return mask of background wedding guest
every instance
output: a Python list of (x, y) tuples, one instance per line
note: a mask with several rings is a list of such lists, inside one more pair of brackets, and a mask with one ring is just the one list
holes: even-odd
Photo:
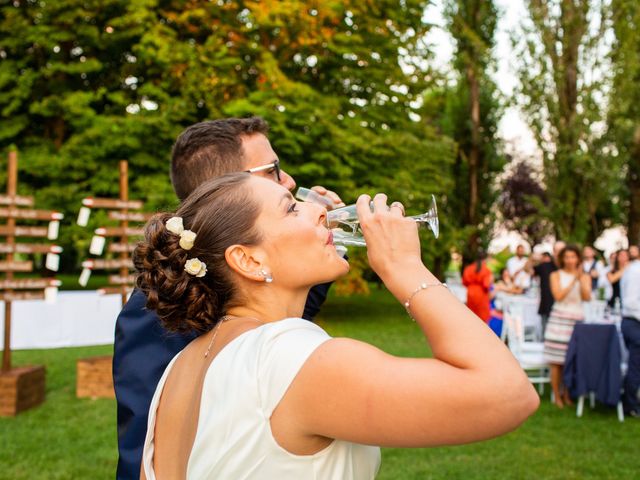
[(624, 387), (623, 404), (627, 414), (633, 417), (640, 417), (640, 403), (638, 397), (640, 393), (640, 259), (636, 258), (628, 264), (620, 281), (620, 285), (623, 320), (621, 326), (624, 340), (629, 353), (628, 362), (628, 369), (624, 381)]
[(488, 322), (490, 318), (490, 301), (489, 294), (491, 287), (493, 278), (492, 273), (486, 265), (486, 253), (479, 250), (476, 260), (464, 268), (462, 279), (463, 285), (467, 287), (467, 299), (466, 304), (471, 311), (484, 321)]
[(621, 300), (620, 281), (630, 261), (628, 250), (622, 249), (616, 252), (613, 268), (606, 274), (607, 280), (611, 286), (612, 294), (608, 301), (608, 306), (613, 308), (616, 303), (616, 299), (619, 303)]
[(553, 297), (550, 285), (550, 276), (557, 268), (552, 256), (549, 252), (543, 252), (541, 258), (541, 262), (534, 266), (534, 274), (539, 278), (540, 298), (538, 312), (541, 318), (542, 331), (544, 332), (553, 303)]
[(558, 266), (558, 260), (560, 252), (566, 245), (564, 241), (558, 240), (553, 244), (553, 257), (546, 253), (547, 257), (543, 253), (543, 261), (534, 267), (534, 274), (539, 278), (539, 285), (540, 299), (538, 311), (541, 318), (541, 331), (544, 333), (554, 301), (551, 289), (550, 278), (551, 273), (557, 270)]
[(529, 260), (525, 255), (525, 250), (524, 245), (518, 245), (516, 249), (515, 255), (508, 259), (506, 266), (510, 277), (514, 285), (522, 289), (523, 291), (530, 287), (531, 281), (532, 266), (529, 262)]
[(615, 262), (617, 255), (617, 251), (615, 251), (610, 253), (608, 262), (599, 278), (598, 283), (598, 289), (602, 291), (602, 292), (598, 297), (599, 300), (605, 300), (608, 302), (611, 298), (613, 294), (613, 289), (611, 284), (608, 279), (607, 274), (613, 270), (615, 266)]
[(544, 355), (551, 368), (551, 384), (553, 391), (555, 405), (561, 408), (566, 404), (572, 404), (568, 391), (563, 387), (562, 381), (563, 369), (568, 345), (576, 322), (583, 321), (584, 317), (582, 302), (591, 300), (591, 283), (589, 275), (585, 274), (582, 269), (579, 249), (573, 245), (568, 245), (563, 248), (558, 257), (558, 270), (550, 275), (551, 289), (554, 298), (554, 302), (544, 334)]
[(597, 258), (596, 251), (593, 247), (587, 245), (583, 247), (582, 256), (582, 270), (589, 275), (591, 280), (591, 286), (592, 292), (598, 288), (598, 279), (603, 273), (605, 268), (602, 262)]
[(494, 285), (494, 292), (502, 292), (510, 294), (518, 295), (524, 292), (523, 288), (518, 286), (514, 284), (508, 271), (507, 268), (503, 268), (500, 272), (500, 278)]
[(631, 245), (628, 250), (629, 252), (630, 259), (631, 261), (640, 259), (640, 248), (636, 245)]

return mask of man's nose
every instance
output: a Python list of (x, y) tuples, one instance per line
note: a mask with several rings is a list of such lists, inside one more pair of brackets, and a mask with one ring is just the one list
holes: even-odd
[(288, 189), (286, 190), (292, 191), (296, 188), (296, 183), (292, 176), (291, 176), (283, 170), (281, 170), (280, 173), (280, 184), (284, 187)]

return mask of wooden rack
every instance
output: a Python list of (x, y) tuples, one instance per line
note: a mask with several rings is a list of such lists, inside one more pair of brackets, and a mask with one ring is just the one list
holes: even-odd
[[(33, 272), (33, 261), (16, 258), (16, 255), (46, 254), (45, 267), (51, 271), (57, 271), (62, 247), (45, 243), (17, 243), (18, 239), (29, 237), (54, 239), (58, 236), (59, 223), (63, 216), (60, 212), (45, 210), (35, 210), (33, 197), (21, 196), (17, 195), (18, 156), (15, 150), (8, 153), (7, 195), (0, 195), (0, 219), (6, 219), (6, 224), (0, 225), (0, 237), (5, 237), (0, 246), (0, 255), (6, 255), (0, 262), (0, 300), (4, 300), (4, 346), (0, 376), (0, 416), (13, 416), (20, 412), (38, 405), (44, 401), (45, 393), (45, 368), (41, 366), (30, 366), (11, 368), (11, 340), (12, 302), (24, 300), (43, 300), (54, 302), (60, 282), (53, 277), (41, 278), (14, 277), (15, 273)], [(49, 227), (24, 226), (16, 225), (16, 220), (39, 221), (49, 221)]]
[[(92, 209), (106, 209), (110, 220), (117, 222), (117, 226), (106, 226), (95, 229), (90, 249), (91, 254), (99, 256), (103, 254), (107, 238), (114, 238), (119, 241), (109, 243), (106, 250), (114, 257), (109, 259), (91, 258), (82, 262), (83, 269), (79, 281), (82, 286), (86, 285), (93, 270), (117, 271), (109, 276), (109, 286), (98, 290), (103, 294), (121, 294), (122, 306), (126, 303), (128, 295), (132, 291), (135, 278), (133, 274), (133, 266), (131, 255), (136, 245), (135, 239), (143, 236), (143, 228), (139, 226), (130, 226), (131, 223), (142, 224), (153, 215), (139, 211), (144, 206), (143, 202), (128, 199), (128, 161), (122, 160), (119, 165), (120, 178), (120, 191), (118, 199), (88, 197), (84, 199), (78, 217), (78, 224), (86, 226)], [(77, 369), (76, 395), (80, 397), (101, 398), (110, 398), (114, 396), (112, 373), (112, 356), (101, 356), (77, 360)]]
[(123, 159), (120, 163), (120, 192), (119, 199), (99, 198), (90, 197), (83, 199), (81, 210), (78, 217), (78, 223), (86, 226), (91, 209), (108, 209), (108, 218), (118, 222), (118, 226), (99, 227), (95, 230), (90, 249), (90, 253), (97, 255), (102, 255), (107, 238), (119, 238), (119, 243), (110, 243), (107, 248), (108, 253), (116, 253), (116, 258), (108, 259), (88, 259), (82, 263), (83, 269), (80, 278), (80, 284), (84, 286), (93, 270), (117, 270), (116, 274), (109, 275), (109, 286), (99, 290), (104, 294), (121, 294), (123, 307), (134, 285), (133, 264), (131, 258), (131, 254), (137, 242), (131, 240), (143, 236), (143, 228), (139, 226), (131, 227), (129, 222), (144, 223), (153, 215), (135, 210), (143, 209), (144, 204), (140, 201), (128, 199), (128, 162)]

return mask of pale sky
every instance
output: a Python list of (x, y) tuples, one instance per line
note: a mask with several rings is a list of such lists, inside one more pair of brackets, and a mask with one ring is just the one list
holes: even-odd
[[(494, 4), (501, 12), (495, 39), (494, 57), (497, 63), (497, 69), (494, 79), (498, 87), (506, 97), (512, 95), (514, 88), (517, 84), (509, 33), (516, 30), (522, 18), (527, 16), (526, 8), (522, 0), (494, 0)], [(533, 136), (518, 108), (513, 107), (506, 110), (499, 124), (499, 136), (505, 141), (506, 151), (517, 157), (527, 157), (537, 162), (541, 161), (541, 155)], [(454, 47), (453, 38), (444, 30), (444, 20), (442, 16), (442, 0), (434, 0), (432, 5), (425, 11), (425, 20), (443, 28), (433, 28), (427, 36), (427, 41), (434, 46), (436, 65), (446, 69), (450, 64)], [(595, 243), (596, 248), (604, 251), (607, 259), (609, 253), (620, 248), (627, 248), (626, 230), (621, 227), (615, 227), (604, 231)], [(491, 242), (490, 251), (495, 252), (507, 247), (514, 248), (523, 241), (516, 232), (501, 232)], [(543, 248), (550, 250), (551, 244), (545, 244)]]
[[(496, 43), (494, 55), (497, 61), (497, 71), (494, 77), (496, 83), (504, 95), (508, 97), (512, 94), (517, 81), (512, 63), (512, 55), (509, 32), (515, 29), (522, 18), (526, 16), (526, 8), (521, 0), (494, 0), (495, 4), (501, 13), (496, 34)], [(539, 157), (539, 152), (531, 132), (527, 126), (521, 114), (517, 108), (508, 108), (501, 120), (499, 127), (499, 134), (504, 140), (507, 145), (508, 152), (517, 155)], [(433, 45), (436, 58), (436, 64), (444, 68), (450, 65), (454, 47), (454, 41), (444, 28), (444, 21), (442, 14), (442, 0), (434, 0), (434, 4), (425, 11), (425, 20), (442, 28), (433, 28), (427, 36), (427, 41)]]

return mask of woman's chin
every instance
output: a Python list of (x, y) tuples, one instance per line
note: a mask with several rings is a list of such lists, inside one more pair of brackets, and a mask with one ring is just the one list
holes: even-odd
[(328, 282), (332, 282), (344, 276), (349, 272), (350, 268), (348, 261), (341, 257), (339, 259), (340, 265), (332, 272), (324, 283)]
[(340, 276), (346, 275), (350, 270), (350, 265), (346, 259), (342, 257), (341, 260), (343, 262), (345, 269), (343, 273)]

